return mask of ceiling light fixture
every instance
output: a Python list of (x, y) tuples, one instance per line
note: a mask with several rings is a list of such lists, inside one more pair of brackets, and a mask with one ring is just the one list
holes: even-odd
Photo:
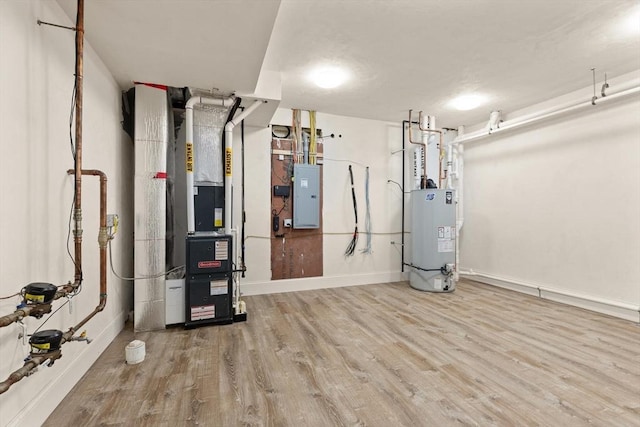
[(309, 75), (310, 79), (319, 87), (327, 89), (334, 88), (341, 85), (348, 79), (348, 75), (346, 71), (338, 67), (332, 66), (325, 66), (314, 69)]
[(453, 108), (463, 111), (471, 110), (476, 108), (486, 103), (487, 101), (487, 97), (483, 95), (477, 94), (466, 94), (457, 97), (450, 101), (448, 105)]
[(625, 19), (624, 26), (624, 30), (627, 34), (634, 35), (634, 36), (640, 34), (640, 8), (637, 8), (630, 13)]

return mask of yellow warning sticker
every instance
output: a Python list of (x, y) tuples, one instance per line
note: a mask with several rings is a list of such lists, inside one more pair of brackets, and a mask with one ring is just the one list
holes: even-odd
[(43, 303), (44, 301), (44, 295), (35, 295), (27, 293), (26, 293), (24, 298), (28, 301), (31, 301), (39, 303)]
[(225, 151), (225, 175), (227, 176), (231, 176), (232, 174), (232, 149), (231, 147), (227, 147)]
[(49, 350), (50, 348), (50, 343), (35, 343), (31, 344), (32, 347), (37, 348), (43, 350)]
[(187, 172), (193, 172), (193, 165), (194, 161), (193, 154), (193, 143), (187, 143), (186, 146), (186, 168)]

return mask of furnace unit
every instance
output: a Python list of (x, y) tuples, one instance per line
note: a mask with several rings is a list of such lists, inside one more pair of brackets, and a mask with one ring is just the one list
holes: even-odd
[(224, 324), (233, 322), (233, 309), (232, 246), (232, 237), (227, 235), (197, 235), (187, 237), (186, 293), (185, 298), (185, 326), (190, 327), (208, 324)]

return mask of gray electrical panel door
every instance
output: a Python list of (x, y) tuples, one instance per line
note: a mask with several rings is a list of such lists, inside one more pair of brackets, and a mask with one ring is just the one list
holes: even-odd
[(294, 164), (293, 219), (293, 228), (302, 229), (310, 229), (319, 228), (320, 220), (320, 170), (318, 165), (300, 164)]
[(414, 288), (421, 290), (435, 292), (450, 292), (454, 290), (455, 284), (450, 274), (442, 274), (447, 270), (447, 266), (455, 267), (456, 231), (456, 207), (455, 194), (453, 190), (437, 189), (426, 189), (411, 191), (412, 221), (411, 245), (412, 249), (411, 255), (413, 267), (410, 267), (410, 285)]

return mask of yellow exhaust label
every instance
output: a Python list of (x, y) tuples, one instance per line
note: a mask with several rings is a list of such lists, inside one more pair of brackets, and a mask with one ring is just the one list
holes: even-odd
[(232, 176), (232, 149), (233, 148), (229, 147), (225, 149), (225, 175), (228, 176)]
[(186, 146), (186, 168), (187, 172), (193, 172), (193, 165), (194, 161), (193, 156), (193, 143), (187, 143)]

